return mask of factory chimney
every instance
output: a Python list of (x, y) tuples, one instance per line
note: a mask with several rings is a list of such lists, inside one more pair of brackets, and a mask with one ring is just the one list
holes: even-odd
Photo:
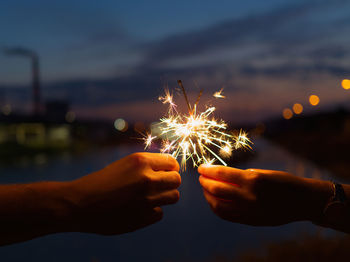
[(6, 48), (4, 52), (8, 55), (27, 57), (27, 58), (31, 59), (32, 75), (32, 111), (34, 115), (39, 115), (41, 112), (41, 99), (40, 92), (39, 63), (39, 57), (37, 53), (29, 49), (17, 47), (15, 48)]

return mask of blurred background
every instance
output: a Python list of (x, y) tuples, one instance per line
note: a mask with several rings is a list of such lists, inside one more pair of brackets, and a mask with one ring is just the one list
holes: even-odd
[[(182, 79), (192, 101), (203, 88), (202, 103), (217, 103), (216, 116), (225, 119), (232, 129), (245, 128), (254, 144), (253, 151), (235, 153), (229, 163), (240, 168), (260, 168), (284, 170), (300, 176), (334, 180), (346, 183), (350, 181), (348, 150), (350, 146), (350, 0), (318, 1), (278, 0), (220, 1), (111, 1), (69, 0), (54, 1), (32, 0), (2, 0), (0, 4), (0, 183), (18, 183), (49, 180), (71, 180), (97, 170), (117, 159), (133, 152), (144, 151), (139, 132), (144, 132), (166, 112), (166, 107), (157, 100), (166, 86), (173, 91), (180, 108), (185, 106), (183, 99), (178, 93), (176, 80)], [(298, 223), (272, 228), (258, 228), (229, 223), (221, 220), (212, 214), (202, 195), (196, 170), (189, 169), (182, 174), (181, 199), (175, 206), (165, 208), (165, 218), (158, 224), (131, 234), (113, 237), (106, 237), (84, 234), (58, 234), (15, 245), (0, 248), (1, 261), (261, 261), (293, 261), (309, 258), (309, 261), (325, 261), (344, 256), (350, 241), (345, 235), (307, 223)], [(226, 99), (214, 102), (211, 95), (222, 88)]]

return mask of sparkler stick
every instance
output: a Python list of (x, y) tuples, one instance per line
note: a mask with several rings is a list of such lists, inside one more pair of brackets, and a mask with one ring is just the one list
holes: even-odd
[(200, 92), (194, 105), (195, 108), (197, 105), (198, 104), (203, 92), (203, 90), (200, 90)]
[[(143, 139), (145, 144), (145, 149), (151, 146), (154, 140), (160, 139), (162, 145), (160, 149), (160, 153), (168, 153), (177, 158), (181, 158), (181, 166), (183, 170), (186, 169), (186, 165), (187, 161), (192, 161), (194, 167), (198, 166), (203, 163), (208, 164), (213, 164), (217, 159), (222, 165), (227, 165), (223, 158), (232, 156), (233, 150), (244, 149), (251, 149), (251, 143), (246, 133), (241, 130), (237, 136), (227, 131), (227, 124), (222, 120), (216, 120), (213, 116), (216, 107), (208, 107), (204, 112), (197, 112), (197, 106), (204, 91), (201, 90), (192, 108), (181, 80), (178, 80), (178, 84), (181, 88), (189, 111), (187, 115), (178, 111), (172, 95), (167, 89), (164, 96), (159, 97), (163, 104), (169, 104), (169, 109), (167, 115), (161, 119), (157, 126), (160, 132), (159, 136), (152, 136), (152, 134), (146, 134)], [(218, 92), (214, 93), (213, 97), (220, 98), (226, 98), (222, 94), (222, 89)]]
[(184, 88), (181, 80), (176, 81), (178, 82), (178, 84), (181, 88), (185, 98), (189, 111), (190, 115), (192, 111), (187, 95), (186, 92)]

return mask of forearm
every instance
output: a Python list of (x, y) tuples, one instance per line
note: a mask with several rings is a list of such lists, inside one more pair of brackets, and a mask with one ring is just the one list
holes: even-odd
[(38, 183), (19, 185), (6, 185), (0, 186), (0, 245), (4, 245), (27, 240), (37, 237), (49, 234), (70, 231), (72, 226), (70, 225), (71, 217), (71, 210), (73, 210), (73, 199), (71, 187), (71, 183), (67, 182), (42, 182)]

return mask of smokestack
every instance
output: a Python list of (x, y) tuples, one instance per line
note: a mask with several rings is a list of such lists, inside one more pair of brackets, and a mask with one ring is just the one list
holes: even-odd
[(36, 115), (40, 114), (41, 110), (41, 106), (40, 87), (40, 82), (39, 73), (40, 75), (39, 68), (39, 58), (36, 54), (35, 56), (32, 56), (32, 86), (33, 106), (33, 113)]
[(19, 56), (26, 57), (31, 59), (32, 73), (32, 105), (33, 115), (37, 115), (41, 113), (41, 106), (40, 85), (40, 81), (39, 74), (40, 76), (39, 63), (39, 57), (37, 53), (31, 50), (23, 48), (5, 48), (5, 53), (9, 55), (14, 55)]

